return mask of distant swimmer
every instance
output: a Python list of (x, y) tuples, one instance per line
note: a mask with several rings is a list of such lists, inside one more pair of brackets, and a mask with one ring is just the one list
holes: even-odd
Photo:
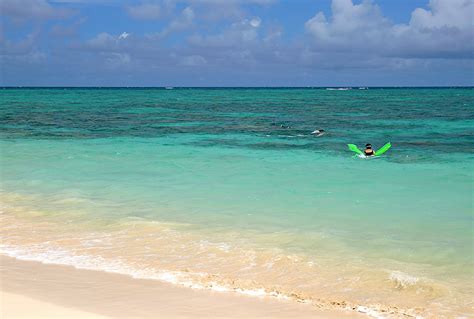
[(371, 144), (366, 144), (366, 149), (364, 151), (364, 155), (367, 156), (374, 156), (375, 154), (374, 150), (372, 148)]
[(313, 134), (317, 136), (315, 137), (319, 137), (325, 134), (325, 130), (323, 129), (319, 129), (314, 131), (310, 134)]
[(290, 129), (291, 127), (289, 125), (277, 123), (272, 123), (269, 125), (273, 126), (277, 126), (283, 129)]

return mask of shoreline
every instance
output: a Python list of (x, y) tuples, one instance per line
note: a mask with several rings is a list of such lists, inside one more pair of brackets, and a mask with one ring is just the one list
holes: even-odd
[(27, 261), (0, 255), (1, 284), (2, 318), (50, 318), (53, 312), (55, 317), (88, 318), (152, 318), (158, 315), (163, 318), (289, 318), (293, 317), (304, 318), (366, 318), (368, 317), (355, 311), (321, 310), (311, 305), (273, 298), (244, 296), (233, 293), (197, 290), (146, 279), (137, 279), (124, 275), (91, 270), (77, 269), (71, 266), (45, 264), (34, 261)]

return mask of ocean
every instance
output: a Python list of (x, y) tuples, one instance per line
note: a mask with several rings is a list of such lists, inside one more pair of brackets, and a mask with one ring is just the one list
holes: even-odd
[[(18, 258), (126, 274), (138, 278), (150, 278), (198, 289), (210, 289), (311, 303), (320, 308), (357, 310), (375, 317), (411, 316), (449, 318), (474, 316), (473, 158), (474, 88), (377, 88), (342, 90), (319, 88), (81, 88), (4, 88), (0, 93), (1, 254)], [(346, 144), (382, 146), (389, 141), (393, 147), (381, 157), (366, 159), (355, 157)], [(318, 137), (310, 133), (323, 128), (327, 134)]]

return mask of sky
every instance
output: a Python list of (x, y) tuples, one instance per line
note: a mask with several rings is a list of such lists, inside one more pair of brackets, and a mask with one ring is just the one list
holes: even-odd
[(82, 0), (0, 0), (0, 86), (301, 86), (474, 86), (474, 0), (152, 0), (140, 1)]

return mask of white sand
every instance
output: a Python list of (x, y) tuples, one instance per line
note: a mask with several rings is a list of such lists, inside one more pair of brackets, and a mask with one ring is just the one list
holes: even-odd
[(156, 318), (332, 318), (367, 318), (355, 312), (320, 310), (311, 305), (271, 298), (260, 298), (244, 296), (233, 293), (223, 293), (185, 288), (152, 280), (133, 279), (127, 276), (102, 272), (76, 269), (68, 266), (48, 265), (36, 262), (18, 260), (10, 257), (0, 256), (1, 302), (0, 318)]
[(20, 295), (8, 293), (1, 291), (0, 294), (0, 314), (2, 319), (14, 319), (18, 318), (27, 319), (52, 318), (64, 318), (75, 319), (79, 318), (90, 319), (105, 319), (106, 317), (60, 306), (40, 301)]

